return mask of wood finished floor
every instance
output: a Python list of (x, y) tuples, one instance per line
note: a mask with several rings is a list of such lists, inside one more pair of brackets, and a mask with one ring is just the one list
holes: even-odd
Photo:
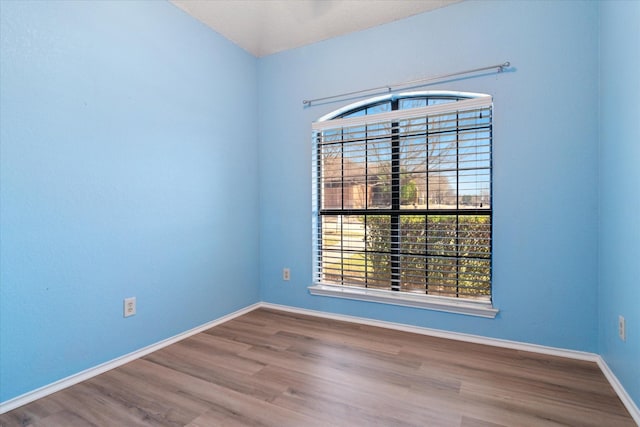
[(91, 379), (0, 416), (0, 426), (45, 426), (49, 427), (104, 426), (179, 426), (200, 427), (223, 426), (446, 426), (480, 427), (513, 426), (635, 426), (634, 422), (596, 364), (592, 363), (461, 342), (265, 309), (259, 309)]

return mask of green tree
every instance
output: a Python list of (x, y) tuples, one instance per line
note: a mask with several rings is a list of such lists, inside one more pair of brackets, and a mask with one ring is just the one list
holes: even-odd
[(418, 192), (417, 187), (414, 181), (410, 180), (401, 186), (401, 204), (411, 204), (416, 203), (417, 199), (417, 194)]

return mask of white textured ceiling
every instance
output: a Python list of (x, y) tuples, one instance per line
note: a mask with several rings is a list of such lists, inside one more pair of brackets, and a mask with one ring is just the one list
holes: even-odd
[(386, 23), (445, 6), (462, 0), (170, 0), (174, 4), (236, 44), (254, 55), (260, 57)]

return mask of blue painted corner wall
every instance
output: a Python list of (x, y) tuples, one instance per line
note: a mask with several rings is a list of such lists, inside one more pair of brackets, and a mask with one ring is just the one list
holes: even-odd
[[(638, 41), (639, 2), (467, 1), (392, 23), (258, 59), (250, 55), (167, 2), (0, 1), (0, 403), (260, 301), (601, 354), (635, 401), (640, 403), (640, 286), (633, 269), (638, 260), (640, 186), (638, 108), (640, 64)], [(507, 72), (441, 82), (427, 88), (488, 93), (494, 96), (494, 302), (500, 313), (494, 320), (402, 307), (313, 296), (306, 290), (312, 279), (311, 232), (311, 122), (350, 101), (303, 107), (302, 100), (498, 63), (509, 60), (514, 66)], [(122, 318), (122, 299), (137, 296), (138, 315)], [(617, 338), (617, 315), (627, 318), (627, 342)], [(291, 267), (291, 281), (281, 280), (282, 267)]]
[[(258, 248), (257, 128), (246, 123), (257, 123), (257, 60), (167, 2), (0, 1), (0, 139), (1, 143), (0, 268), (0, 401), (4, 401), (215, 319), (259, 301)], [(123, 319), (123, 297), (137, 296), (138, 315)]]
[[(446, 330), (592, 352), (597, 351), (597, 196), (598, 100), (598, 5), (591, 2), (526, 2), (484, 1), (459, 3), (404, 20), (263, 58), (259, 61), (260, 143), (261, 298), (270, 302)], [(494, 305), (501, 310), (496, 319), (482, 319), (468, 316), (309, 295), (307, 288), (312, 281), (311, 226), (311, 122), (351, 101), (303, 107), (302, 100), (501, 63), (508, 60), (514, 65), (511, 71), (435, 84), (428, 88), (493, 94), (494, 100), (494, 269), (493, 273)], [(285, 266), (291, 267), (291, 282), (282, 282), (280, 270)]]
[[(636, 403), (640, 407), (640, 277), (638, 273), (640, 258), (640, 127), (640, 2), (607, 1), (600, 4), (600, 117), (599, 178), (599, 285), (598, 293), (599, 309), (599, 351)], [(626, 338), (624, 342), (618, 338), (618, 318), (621, 314), (626, 319)]]

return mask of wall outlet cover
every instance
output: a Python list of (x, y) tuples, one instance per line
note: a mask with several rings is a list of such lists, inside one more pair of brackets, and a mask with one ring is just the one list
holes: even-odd
[(124, 317), (128, 317), (132, 316), (136, 314), (136, 297), (130, 297), (124, 299)]

